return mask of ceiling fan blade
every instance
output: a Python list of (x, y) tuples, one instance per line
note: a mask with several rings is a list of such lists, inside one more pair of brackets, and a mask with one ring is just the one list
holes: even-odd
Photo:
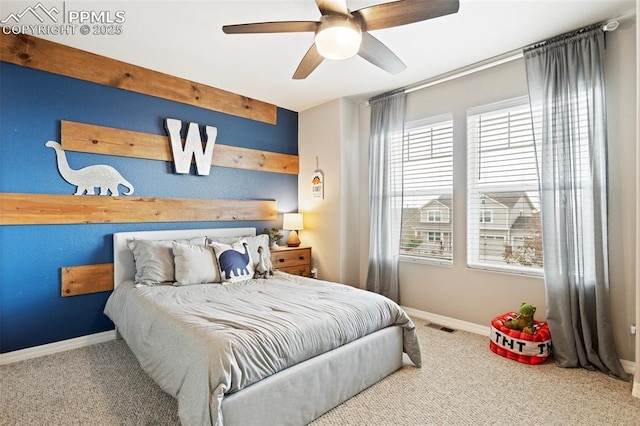
[(296, 32), (314, 32), (319, 24), (319, 22), (311, 21), (286, 21), (282, 22), (272, 22), (254, 23), (230, 25), (226, 25), (222, 27), (223, 32), (227, 34), (238, 34), (261, 33), (273, 33)]
[(458, 12), (459, 8), (459, 0), (401, 0), (368, 7), (352, 12), (353, 16), (362, 21), (363, 31), (369, 31), (404, 25)]
[(362, 36), (362, 42), (358, 54), (367, 61), (392, 74), (397, 74), (406, 69), (406, 65), (385, 45), (369, 33), (363, 31)]
[(322, 15), (350, 15), (346, 4), (346, 0), (316, 0), (316, 3)]
[(315, 43), (314, 43), (304, 56), (294, 74), (292, 79), (304, 79), (314, 71), (317, 67), (324, 59), (318, 52)]

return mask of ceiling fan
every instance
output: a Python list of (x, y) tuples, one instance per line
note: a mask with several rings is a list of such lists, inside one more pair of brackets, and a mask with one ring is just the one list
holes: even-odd
[(223, 33), (230, 34), (304, 32), (315, 32), (315, 42), (304, 56), (294, 74), (292, 79), (304, 79), (313, 72), (324, 59), (340, 60), (349, 58), (357, 54), (371, 63), (392, 74), (397, 74), (407, 67), (390, 49), (367, 31), (369, 31), (404, 25), (454, 13), (459, 10), (459, 0), (402, 0), (379, 4), (354, 11), (347, 9), (346, 0), (315, 0), (322, 15), (319, 21), (295, 21), (269, 22), (228, 25), (222, 27)]

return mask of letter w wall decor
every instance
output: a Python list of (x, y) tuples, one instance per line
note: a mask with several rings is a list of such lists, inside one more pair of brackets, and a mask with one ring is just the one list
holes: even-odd
[(184, 147), (182, 145), (181, 135), (182, 121), (176, 119), (166, 118), (165, 125), (170, 139), (174, 163), (175, 172), (179, 174), (187, 174), (189, 173), (192, 160), (195, 156), (196, 169), (198, 175), (209, 176), (212, 163), (212, 159), (217, 133), (217, 127), (205, 126), (206, 139), (203, 151), (203, 143), (200, 138), (200, 132), (198, 124), (193, 122), (189, 123), (187, 130)]

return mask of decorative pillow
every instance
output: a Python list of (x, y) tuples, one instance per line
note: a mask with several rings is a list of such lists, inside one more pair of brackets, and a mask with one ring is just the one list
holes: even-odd
[(175, 268), (175, 286), (210, 283), (220, 283), (221, 281), (216, 259), (212, 246), (206, 246), (178, 243), (180, 242), (173, 242), (173, 249)]
[(223, 282), (240, 282), (254, 277), (254, 267), (247, 241), (243, 239), (230, 245), (214, 242), (211, 243), (215, 253), (216, 258), (218, 262), (221, 278)]
[[(136, 284), (153, 285), (165, 282), (171, 282), (175, 281), (174, 262), (172, 249), (174, 240), (138, 240), (134, 239), (127, 242), (127, 245), (133, 254), (136, 268), (135, 280)], [(200, 245), (204, 245), (205, 241), (205, 237), (199, 237), (188, 240), (179, 240), (181, 242)]]
[(269, 240), (269, 236), (266, 234), (261, 234), (256, 236), (236, 237), (206, 237), (209, 244), (213, 242), (230, 245), (244, 239), (247, 242), (251, 257), (254, 267), (260, 260), (258, 249), (259, 245), (263, 247), (263, 254), (266, 259), (270, 259)]

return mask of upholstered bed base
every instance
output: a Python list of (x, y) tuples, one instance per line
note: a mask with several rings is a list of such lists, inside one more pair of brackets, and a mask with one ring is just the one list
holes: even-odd
[(304, 425), (397, 370), (402, 366), (402, 329), (396, 326), (384, 329), (334, 350), (301, 363), (260, 381), (234, 394), (226, 396), (221, 404), (225, 426), (248, 425), (274, 426), (291, 425)]

